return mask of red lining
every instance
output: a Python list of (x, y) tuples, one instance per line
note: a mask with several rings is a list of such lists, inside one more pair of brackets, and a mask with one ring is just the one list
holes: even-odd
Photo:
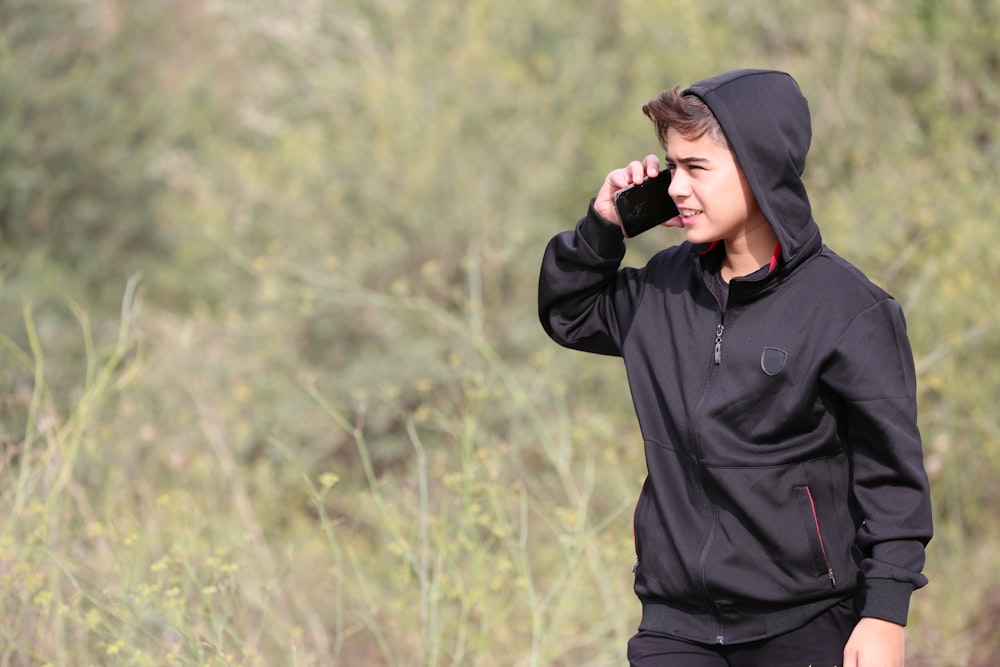
[[(772, 256), (769, 264), (768, 273), (773, 272), (777, 266), (781, 256), (781, 252), (782, 248), (780, 242), (777, 242), (772, 253)], [(700, 256), (706, 255), (716, 248), (719, 245), (720, 241), (712, 241), (707, 248), (697, 253)]]
[(805, 489), (810, 506), (817, 536), (824, 561), (828, 569), (830, 568), (830, 564), (826, 550), (820, 526), (815, 503), (809, 486), (806, 486)]
[(777, 265), (781, 255), (781, 246), (780, 242), (777, 242), (773, 251), (768, 271), (769, 273), (774, 271)]
[(721, 241), (712, 241), (708, 247), (704, 250), (697, 253), (700, 256), (706, 255), (716, 248)]

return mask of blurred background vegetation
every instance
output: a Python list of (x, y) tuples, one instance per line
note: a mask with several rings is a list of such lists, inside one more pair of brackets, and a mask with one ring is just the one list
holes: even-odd
[[(576, 222), (609, 169), (659, 148), (639, 107), (662, 89), (737, 67), (774, 67), (793, 73), (811, 102), (815, 134), (806, 180), (826, 241), (899, 298), (906, 310), (919, 373), (921, 420), (938, 521), (927, 570), (932, 584), (913, 598), (908, 665), (993, 665), (1000, 661), (1000, 445), (997, 286), (1000, 281), (1000, 123), (1000, 4), (995, 0), (847, 0), (819, 5), (798, 0), (557, 2), (338, 0), (0, 0), (0, 626), (0, 665), (619, 665), (640, 612), (631, 592), (631, 511), (643, 474), (640, 443), (619, 362), (562, 351), (544, 337), (534, 314), (537, 267), (546, 239)], [(633, 242), (627, 261), (637, 263), (678, 236), (662, 229)]]

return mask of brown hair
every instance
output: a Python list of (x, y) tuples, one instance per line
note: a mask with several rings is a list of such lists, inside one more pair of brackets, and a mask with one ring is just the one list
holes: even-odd
[(680, 95), (678, 86), (664, 92), (643, 106), (643, 113), (653, 122), (660, 144), (666, 149), (668, 128), (672, 128), (688, 140), (695, 140), (707, 134), (710, 138), (721, 146), (729, 147), (725, 134), (711, 110), (700, 98), (694, 95)]

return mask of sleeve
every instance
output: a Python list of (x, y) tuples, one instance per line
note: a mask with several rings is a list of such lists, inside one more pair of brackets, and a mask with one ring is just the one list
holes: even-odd
[(635, 281), (627, 278), (633, 270), (618, 270), (626, 250), (620, 228), (605, 220), (594, 209), (592, 200), (587, 215), (579, 221), (575, 229), (560, 233), (549, 242), (543, 257), (539, 281), (538, 308), (541, 325), (553, 340), (566, 347), (600, 354), (621, 356), (621, 318), (628, 318), (634, 299), (628, 296), (630, 282), (634, 292)]
[(932, 519), (928, 479), (924, 470), (922, 446), (917, 423), (916, 384), (914, 365), (902, 311), (897, 302), (886, 296), (857, 315), (840, 338), (825, 370), (825, 381), (843, 398), (844, 418), (841, 430), (845, 435), (852, 462), (854, 499), (862, 517), (856, 540), (862, 552), (865, 595), (862, 614), (906, 625), (911, 592), (928, 583), (922, 572), (926, 546), (932, 535)]

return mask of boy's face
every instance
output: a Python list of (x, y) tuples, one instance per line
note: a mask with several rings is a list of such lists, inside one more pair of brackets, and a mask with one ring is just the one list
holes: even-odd
[(734, 243), (745, 243), (747, 234), (760, 225), (768, 224), (731, 150), (715, 142), (707, 134), (696, 140), (688, 140), (670, 127), (667, 132), (667, 165), (672, 177), (669, 193), (681, 212), (681, 218), (688, 241), (697, 244), (723, 240), (729, 248)]

